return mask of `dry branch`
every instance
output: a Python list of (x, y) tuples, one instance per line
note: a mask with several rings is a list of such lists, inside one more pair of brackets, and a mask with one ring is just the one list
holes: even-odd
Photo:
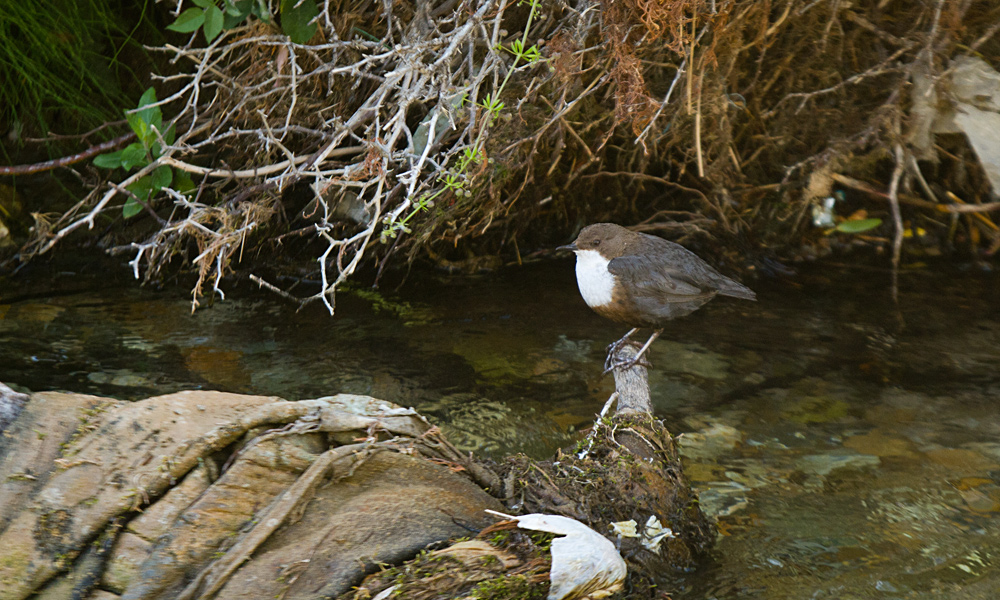
[[(915, 153), (909, 126), (916, 78), (924, 78), (937, 99), (947, 101), (954, 58), (973, 52), (1000, 66), (999, 7), (987, 0), (918, 3), (697, 0), (574, 0), (530, 5), (508, 0), (442, 0), (425, 3), (318, 2), (317, 32), (308, 44), (292, 44), (277, 25), (252, 18), (206, 45), (197, 31), (186, 44), (159, 47), (178, 71), (158, 79), (159, 105), (179, 133), (152, 164), (112, 185), (106, 185), (52, 220), (38, 215), (34, 238), (22, 251), (22, 260), (48, 251), (71, 235), (93, 228), (98, 219), (119, 218), (124, 188), (161, 165), (195, 178), (196, 196), (168, 189), (150, 201), (139, 225), (118, 228), (116, 251), (130, 251), (135, 276), (157, 277), (176, 256), (199, 271), (191, 306), (197, 306), (206, 281), (216, 295), (246, 248), (282, 252), (286, 241), (308, 247), (321, 288), (301, 298), (256, 273), (253, 282), (302, 304), (320, 301), (333, 313), (335, 291), (363, 265), (422, 254), (443, 263), (472, 253), (549, 245), (574, 223), (605, 219), (639, 223), (654, 214), (694, 215), (704, 233), (746, 239), (778, 251), (802, 239), (812, 198), (803, 191), (812, 172), (829, 169), (853, 181), (879, 181), (903, 207), (892, 216), (897, 229), (921, 211), (988, 211), (988, 185), (968, 146), (937, 151), (937, 167), (913, 167), (911, 156), (926, 160), (927, 148)], [(931, 200), (953, 190), (973, 200), (968, 206), (921, 201), (907, 194), (914, 179)], [(516, 43), (538, 47), (540, 61), (528, 62), (515, 52)]]

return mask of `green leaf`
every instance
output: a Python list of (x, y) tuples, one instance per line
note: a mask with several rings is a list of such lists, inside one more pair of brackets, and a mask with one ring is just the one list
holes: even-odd
[(142, 211), (143, 207), (135, 198), (129, 197), (122, 209), (123, 217), (127, 220)]
[(200, 8), (189, 8), (180, 14), (174, 22), (166, 27), (169, 30), (184, 33), (189, 33), (195, 31), (202, 26), (205, 21), (205, 12)]
[(225, 30), (230, 30), (244, 22), (253, 9), (253, 0), (238, 0), (234, 2), (231, 0), (225, 0), (225, 6), (223, 28)]
[[(152, 191), (152, 183), (150, 175), (146, 175), (135, 182), (125, 188), (143, 202), (148, 202), (150, 196)], [(123, 217), (126, 219), (131, 218), (143, 210), (142, 204), (134, 198), (130, 197), (123, 206)]]
[(112, 153), (102, 154), (94, 158), (93, 163), (96, 167), (113, 169), (121, 166), (122, 162), (122, 157), (123, 151), (121, 150)]
[(121, 167), (128, 170), (137, 165), (144, 165), (148, 162), (145, 148), (140, 142), (132, 143), (122, 151), (121, 160)]
[(195, 5), (204, 9), (206, 9), (213, 5), (212, 0), (191, 0)]
[(137, 113), (144, 123), (148, 125), (153, 125), (160, 129), (162, 123), (162, 114), (158, 106), (149, 107), (157, 101), (155, 90), (152, 86), (143, 93), (140, 99)]
[(242, 23), (246, 19), (246, 15), (240, 16), (235, 16), (231, 15), (227, 13), (224, 13), (223, 26), (223, 30), (227, 31), (232, 29), (236, 27)]
[(157, 101), (154, 88), (150, 87), (144, 93), (140, 99), (137, 111), (126, 112), (126, 119), (137, 136), (145, 147), (150, 147), (156, 139), (156, 135), (150, 125), (154, 126), (158, 129), (162, 127), (162, 112), (158, 106), (149, 106)]
[(882, 220), (877, 218), (845, 221), (838, 224), (835, 229), (840, 232), (852, 234), (861, 233), (875, 228), (882, 224)]
[(168, 165), (161, 165), (155, 169), (151, 175), (151, 191), (156, 192), (168, 186), (172, 183), (173, 171)]
[(177, 170), (173, 177), (174, 183), (173, 187), (177, 191), (183, 194), (189, 193), (195, 189), (195, 185), (189, 173), (179, 170)]
[(218, 7), (213, 5), (206, 9), (205, 14), (205, 19), (203, 32), (208, 43), (211, 43), (221, 32), (223, 27), (224, 17), (223, 12)]
[(152, 190), (152, 181), (150, 175), (145, 175), (125, 188), (131, 192), (141, 200), (145, 202), (149, 197)]
[(138, 113), (132, 113), (126, 112), (126, 118), (130, 126), (140, 140), (142, 141), (146, 140), (149, 134), (149, 128), (146, 122), (140, 117)]
[(312, 38), (318, 28), (313, 20), (319, 13), (315, 0), (281, 0), (281, 25), (284, 32), (295, 44), (304, 44)]
[(238, 17), (241, 19), (245, 18), (250, 13), (251, 7), (251, 0), (225, 0), (225, 13), (229, 16)]
[(163, 134), (164, 139), (167, 144), (170, 145), (175, 141), (176, 129), (173, 123)]

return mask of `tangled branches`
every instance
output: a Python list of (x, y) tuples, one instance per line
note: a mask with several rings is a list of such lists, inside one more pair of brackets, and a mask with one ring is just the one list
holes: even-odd
[[(159, 134), (162, 148), (149, 164), (109, 187), (95, 203), (87, 198), (48, 229), (53, 233), (34, 249), (43, 253), (78, 228), (93, 226), (97, 217), (112, 210), (115, 198), (135, 198), (160, 225), (147, 240), (114, 249), (135, 252), (131, 263), (138, 277), (142, 265), (149, 279), (193, 239), (199, 254), (191, 260), (200, 274), (192, 305), (197, 306), (203, 282), (214, 279), (213, 290), (222, 293), (217, 284), (250, 233), (278, 215), (287, 189), (306, 181), (315, 201), (308, 211), (315, 222), (302, 229), (326, 244), (318, 258), (322, 289), (300, 302), (322, 301), (333, 314), (335, 290), (356, 270), (373, 239), (387, 242), (411, 232), (411, 220), (446, 192), (452, 197), (470, 195), (469, 183), (488, 162), (483, 140), (505, 105), (498, 98), (514, 71), (534, 69), (540, 56), (537, 47), (525, 43), (540, 12), (536, 2), (514, 10), (508, 0), (408, 5), (324, 2), (315, 21), (320, 28), (307, 45), (293, 43), (270, 23), (253, 19), (218, 36), (206, 47), (197, 47), (198, 31), (186, 47), (163, 46), (180, 72), (157, 78), (170, 93), (150, 106), (177, 112)], [(163, 166), (201, 180), (194, 198), (166, 185), (155, 207), (130, 191), (130, 187)], [(512, 37), (501, 25), (516, 11), (525, 29)], [(364, 30), (360, 25), (384, 27), (380, 37)], [(168, 128), (178, 132), (172, 142), (164, 135)], [(170, 201), (169, 217), (159, 216)], [(278, 288), (257, 277), (261, 285)]]
[[(321, 287), (297, 303), (321, 302), (333, 313), (335, 291), (364, 264), (419, 252), (445, 264), (470, 239), (495, 255), (509, 243), (520, 259), (519, 238), (541, 246), (582, 220), (642, 221), (645, 229), (664, 228), (663, 215), (686, 217), (683, 233), (720, 234), (776, 249), (803, 238), (810, 211), (840, 183), (856, 196), (850, 202), (891, 216), (897, 256), (901, 232), (912, 218), (951, 236), (956, 229), (939, 216), (971, 209), (939, 201), (960, 188), (977, 199), (989, 194), (989, 184), (967, 146), (916, 143), (909, 109), (922, 103), (910, 90), (920, 80), (925, 96), (946, 99), (959, 52), (1000, 62), (999, 8), (985, 0), (909, 3), (778, 0), (602, 0), (442, 0), (411, 3), (326, 0), (317, 3), (312, 38), (296, 44), (276, 24), (279, 8), (297, 10), (314, 0), (255, 2), (256, 14), (227, 29), (194, 31), (186, 44), (155, 49), (169, 57), (176, 71), (156, 78), (160, 99), (152, 105), (173, 116), (147, 140), (148, 162), (117, 183), (109, 183), (54, 220), (36, 217), (35, 241), (21, 254), (30, 257), (125, 207), (128, 243), (114, 249), (131, 253), (134, 272), (153, 278), (173, 257), (184, 256), (199, 272), (192, 305), (196, 306), (207, 282), (221, 295), (220, 282), (247, 247), (279, 252), (288, 239), (309, 240)], [(1000, 229), (969, 217), (968, 228), (1000, 247)], [(137, 194), (145, 177), (164, 182), (174, 174), (159, 194)], [(286, 289), (253, 274), (258, 284), (292, 299)], [(899, 203), (933, 208), (916, 215), (899, 209)]]

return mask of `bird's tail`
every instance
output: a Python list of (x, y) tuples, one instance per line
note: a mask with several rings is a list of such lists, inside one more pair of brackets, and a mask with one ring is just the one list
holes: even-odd
[(740, 283), (724, 277), (718, 283), (718, 294), (748, 300), (756, 300), (756, 295), (754, 291)]

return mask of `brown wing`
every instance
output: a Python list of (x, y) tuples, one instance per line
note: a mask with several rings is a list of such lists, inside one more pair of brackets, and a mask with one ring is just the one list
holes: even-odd
[(698, 309), (716, 295), (717, 291), (699, 286), (682, 272), (662, 260), (645, 255), (619, 257), (609, 262), (608, 269), (624, 285), (620, 288), (626, 291), (623, 300), (630, 309), (630, 313), (636, 317), (631, 324), (635, 326), (647, 326), (661, 329), (667, 321), (684, 316)]
[(666, 301), (682, 301), (697, 296), (703, 295), (706, 291), (662, 257), (657, 255), (643, 255), (641, 256), (624, 256), (611, 260), (608, 265), (608, 270), (622, 283), (636, 295), (641, 296), (651, 295), (662, 298)]
[[(665, 281), (657, 281), (655, 277), (649, 284), (658, 289), (671, 289), (676, 287), (679, 293), (691, 295), (702, 293), (716, 293), (748, 300), (756, 300), (756, 294), (745, 286), (719, 273), (703, 260), (693, 253), (680, 245), (657, 237), (644, 234), (642, 239), (645, 247), (639, 252), (612, 260), (608, 269), (618, 277), (634, 277), (642, 273), (659, 273)], [(621, 276), (611, 266), (620, 261)]]

